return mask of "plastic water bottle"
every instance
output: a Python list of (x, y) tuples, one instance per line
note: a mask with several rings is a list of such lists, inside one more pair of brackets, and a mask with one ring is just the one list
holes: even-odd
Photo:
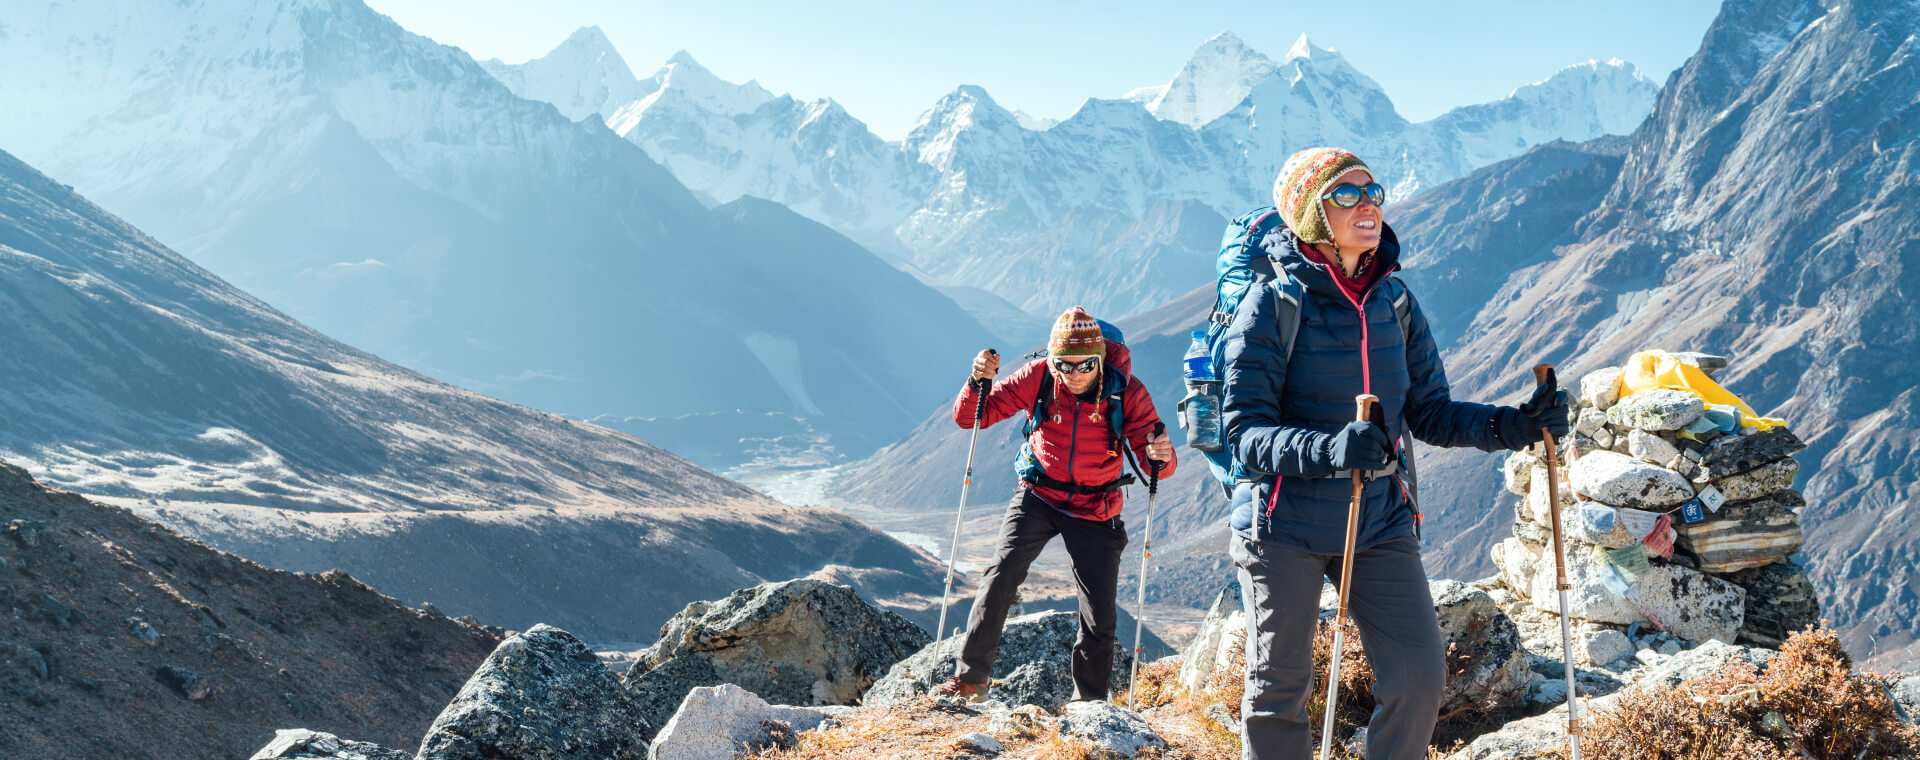
[(1221, 415), (1223, 390), (1212, 365), (1211, 353), (1206, 344), (1206, 331), (1198, 330), (1192, 332), (1192, 343), (1185, 356), (1184, 373), (1188, 394), (1179, 404), (1181, 427), (1187, 431), (1188, 446), (1204, 452), (1215, 452), (1224, 449), (1221, 426)]

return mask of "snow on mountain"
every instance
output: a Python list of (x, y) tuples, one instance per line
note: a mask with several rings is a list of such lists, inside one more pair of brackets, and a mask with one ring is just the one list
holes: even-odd
[(598, 26), (580, 28), (546, 56), (520, 64), (507, 64), (497, 59), (480, 62), (483, 68), (523, 97), (553, 104), (569, 119), (577, 121), (598, 113), (604, 119), (620, 108), (645, 97), (658, 89), (658, 81), (639, 81)]
[[(1366, 156), (1398, 198), (1555, 139), (1581, 140), (1630, 129), (1644, 118), (1657, 88), (1626, 63), (1588, 63), (1519, 89), (1501, 101), (1464, 107), (1416, 125), (1401, 118), (1380, 86), (1332, 50), (1314, 46), (1303, 34), (1278, 63), (1226, 32), (1205, 41), (1168, 84), (1136, 90), (1118, 100), (1090, 99), (1069, 118), (1047, 125), (999, 105), (981, 87), (959, 86), (925, 113), (900, 143), (883, 142), (843, 111), (833, 129), (811, 129), (798, 104), (776, 100), (753, 111), (699, 106), (718, 85), (703, 81), (679, 99), (671, 82), (608, 121), (614, 130), (643, 147), (691, 187), (722, 202), (747, 194), (786, 204), (953, 286), (982, 288), (1043, 318), (1069, 303), (1082, 303), (1107, 316), (1121, 316), (1167, 301), (1211, 275), (1208, 244), (1182, 247), (1205, 236), (1188, 229), (1169, 235), (1144, 223), (1148, 215), (1196, 203), (1223, 219), (1270, 202), (1272, 176), (1292, 151), (1312, 145), (1343, 144)], [(1175, 277), (1164, 283), (1114, 288), (1144, 264)], [(1111, 256), (1124, 249), (1144, 258)]]
[[(906, 429), (951, 390), (915, 369), (916, 363), (985, 343), (989, 334), (944, 296), (802, 216), (770, 214), (757, 220), (776, 243), (738, 234), (738, 220), (709, 210), (666, 169), (598, 122), (573, 123), (547, 104), (518, 98), (462, 51), (410, 34), (387, 18), (349, 0), (209, 0), (198, 5), (143, 5), (120, 14), (104, 2), (58, 3), (8, 17), (8, 43), (0, 46), (0, 110), (35, 114), (35, 120), (0, 119), (0, 144), (8, 145), (249, 292), (349, 344), (482, 392), (569, 416), (670, 417), (693, 413), (822, 414), (848, 448), (876, 447)], [(651, 104), (709, 113), (756, 112), (773, 102), (757, 85), (727, 85), (681, 55), (659, 73)], [(833, 106), (792, 112), (779, 126), (787, 138), (845, 129), (845, 114)], [(883, 186), (847, 151), (844, 168), (820, 167), (824, 185)], [(840, 275), (796, 289), (797, 269), (830, 266)], [(837, 200), (815, 194), (806, 210), (831, 219)], [(910, 328), (892, 318), (909, 305), (920, 317)], [(598, 57), (595, 66), (618, 73), (613, 59)], [(763, 166), (765, 178), (799, 176)]]
[[(1134, 91), (1127, 99), (1135, 99), (1151, 92), (1152, 98), (1142, 101), (1157, 118), (1183, 123), (1197, 129), (1236, 107), (1262, 82), (1273, 75), (1280, 68), (1271, 59), (1245, 45), (1239, 37), (1228, 31), (1219, 34), (1203, 43), (1167, 86)], [(1300, 39), (1303, 44), (1306, 38), (1303, 34)]]

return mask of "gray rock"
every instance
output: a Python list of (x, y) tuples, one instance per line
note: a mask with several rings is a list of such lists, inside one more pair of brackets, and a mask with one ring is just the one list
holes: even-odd
[(1727, 357), (1696, 352), (1679, 352), (1670, 354), (1679, 362), (1699, 369), (1711, 378), (1718, 370), (1725, 368), (1728, 364)]
[(1704, 411), (1704, 403), (1699, 397), (1687, 392), (1668, 389), (1653, 389), (1622, 397), (1616, 404), (1607, 409), (1609, 423), (1617, 428), (1633, 428), (1651, 431), (1670, 431), (1682, 429), (1701, 418)]
[(1096, 757), (1118, 758), (1126, 760), (1137, 757), (1142, 751), (1151, 750), (1156, 754), (1165, 752), (1169, 746), (1142, 717), (1130, 710), (1102, 701), (1078, 701), (1066, 705), (1061, 714), (1060, 733), (1088, 741), (1097, 747)]
[(1533, 468), (1530, 481), (1529, 492), (1524, 498), (1526, 502), (1526, 513), (1529, 519), (1542, 525), (1550, 525), (1551, 517), (1549, 499), (1557, 498), (1557, 504), (1561, 509), (1576, 503), (1574, 493), (1567, 480), (1567, 473), (1564, 468), (1554, 468), (1561, 475), (1557, 483), (1552, 482), (1548, 468), (1543, 465)]
[(1765, 649), (1750, 647), (1713, 640), (1675, 654), (1657, 659), (1640, 677), (1637, 684), (1640, 688), (1674, 688), (1685, 682), (1699, 679), (1735, 661), (1745, 661), (1764, 668), (1776, 653)]
[(955, 740), (956, 744), (973, 752), (986, 755), (997, 755), (1004, 751), (1004, 745), (987, 733), (974, 732), (959, 736)]
[(1606, 424), (1606, 416), (1603, 411), (1592, 408), (1582, 408), (1578, 414), (1573, 428), (1579, 435), (1592, 436), (1603, 430)]
[(1491, 557), (1503, 581), (1514, 594), (1523, 599), (1530, 599), (1535, 564), (1539, 557), (1539, 551), (1516, 537), (1508, 537), (1491, 549)]
[(413, 753), (385, 748), (373, 743), (345, 740), (332, 734), (304, 729), (279, 729), (272, 741), (249, 758), (249, 760), (302, 760), (313, 758), (340, 760), (413, 760)]
[(1568, 746), (1566, 707), (1560, 706), (1544, 714), (1507, 723), (1497, 730), (1477, 737), (1464, 749), (1449, 756), (1446, 760), (1542, 760), (1559, 757), (1558, 752)]
[[(1642, 620), (1642, 614), (1636, 606), (1609, 584), (1615, 573), (1605, 560), (1597, 557), (1593, 545), (1582, 542), (1568, 541), (1565, 546), (1568, 580), (1572, 588), (1567, 593), (1572, 616), (1575, 620), (1624, 625)], [(1554, 615), (1560, 614), (1554, 559), (1549, 551), (1543, 553), (1535, 568), (1528, 597), (1536, 608)]]
[(1738, 635), (1737, 643), (1778, 648), (1790, 634), (1818, 623), (1820, 618), (1820, 602), (1805, 568), (1790, 562), (1783, 561), (1761, 567), (1749, 569), (1723, 576), (1725, 580), (1746, 589), (1745, 622)]
[(1678, 637), (1697, 643), (1715, 640), (1734, 642), (1744, 622), (1745, 589), (1709, 575), (1671, 565), (1656, 567), (1636, 581), (1629, 592), (1629, 599), (1644, 615)]
[(1892, 694), (1896, 700), (1904, 709), (1909, 723), (1920, 722), (1920, 675), (1909, 675), (1894, 682), (1891, 687)]
[(150, 646), (157, 647), (161, 638), (159, 632), (143, 619), (137, 617), (127, 620), (130, 630), (135, 637)]
[(1805, 444), (1787, 427), (1777, 427), (1772, 430), (1748, 434), (1724, 436), (1713, 441), (1700, 458), (1706, 479), (1718, 480), (1751, 471), (1786, 458), (1806, 448)]
[(1712, 573), (1729, 573), (1768, 565), (1786, 558), (1799, 550), (1805, 539), (1798, 517), (1791, 509), (1805, 504), (1796, 492), (1786, 491), (1766, 498), (1727, 503), (1704, 522), (1683, 525), (1676, 520), (1677, 546), (1697, 559), (1700, 571)]
[(820, 710), (772, 705), (749, 691), (733, 684), (694, 688), (686, 695), (679, 708), (658, 733), (648, 754), (649, 760), (730, 760), (744, 753), (792, 746), (798, 732), (816, 728), (828, 716)]
[(1611, 628), (1605, 628), (1597, 631), (1584, 631), (1577, 636), (1575, 642), (1575, 655), (1582, 663), (1593, 666), (1605, 666), (1631, 658), (1636, 650), (1623, 631)]
[(1778, 492), (1790, 489), (1798, 473), (1799, 463), (1796, 459), (1786, 458), (1745, 473), (1712, 482), (1730, 501), (1742, 501), (1761, 498)]
[(1516, 702), (1524, 695), (1528, 680), (1528, 656), (1522, 644), (1518, 627), (1494, 602), (1486, 592), (1457, 581), (1430, 581), (1430, 589), (1443, 640), (1467, 655), (1466, 665), (1449, 675), (1444, 694), (1442, 712), (1465, 706)]
[(154, 679), (180, 696), (193, 701), (201, 701), (211, 695), (211, 682), (193, 671), (164, 664), (154, 667)]
[(1217, 668), (1230, 667), (1236, 652), (1244, 651), (1245, 633), (1244, 604), (1238, 581), (1229, 582), (1217, 596), (1198, 632), (1185, 651), (1177, 677), (1180, 683), (1190, 692), (1200, 691)]
[(521, 760), (639, 760), (645, 756), (653, 728), (642, 715), (640, 702), (584, 643), (565, 631), (542, 624), (504, 640), (479, 667), (428, 730), (419, 752), (419, 760), (490, 760), (507, 756)]
[(1642, 461), (1664, 467), (1675, 460), (1681, 458), (1677, 447), (1657, 434), (1638, 429), (1630, 429), (1627, 434), (1629, 455)]
[[(1615, 448), (1620, 442), (1619, 438), (1611, 431), (1604, 428), (1593, 432), (1592, 436), (1592, 440), (1594, 444), (1598, 449), (1611, 450)], [(1582, 448), (1583, 453), (1588, 449)]]
[(1526, 450), (1511, 452), (1504, 462), (1503, 471), (1507, 490), (1511, 493), (1522, 496), (1527, 495), (1530, 485), (1532, 468), (1538, 464), (1538, 459)]
[(854, 703), (891, 666), (929, 644), (928, 634), (901, 616), (866, 603), (853, 588), (808, 578), (741, 589), (719, 601), (692, 603), (663, 626), (658, 644), (642, 652), (627, 673), (626, 683), (641, 699), (648, 722), (659, 726), (678, 709), (682, 697), (696, 687), (732, 683), (776, 703), (807, 705), (842, 705)]
[(1682, 503), (1696, 495), (1693, 486), (1678, 473), (1615, 453), (1598, 451), (1582, 455), (1569, 470), (1569, 476), (1575, 489), (1593, 499), (1606, 504), (1643, 509), (1662, 509)]
[(1583, 377), (1580, 382), (1581, 403), (1585, 406), (1606, 413), (1620, 398), (1620, 380), (1624, 372), (1623, 368), (1611, 367), (1594, 371)]
[[(1007, 620), (999, 646), (987, 697), (1011, 704), (1035, 704), (1050, 710), (1059, 710), (1074, 696), (1070, 668), (1071, 646), (1078, 633), (1078, 617), (1074, 612), (1048, 611)], [(868, 706), (884, 706), (926, 695), (934, 685), (953, 675), (961, 636), (952, 636), (932, 644), (893, 666), (866, 694), (862, 703)], [(1131, 661), (1129, 647), (1115, 646), (1111, 689), (1123, 690)]]

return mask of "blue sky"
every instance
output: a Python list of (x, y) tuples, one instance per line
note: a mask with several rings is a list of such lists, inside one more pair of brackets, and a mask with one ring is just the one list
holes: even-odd
[(642, 78), (677, 50), (685, 49), (715, 73), (732, 81), (758, 80), (770, 90), (803, 98), (833, 97), (885, 138), (897, 139), (940, 97), (962, 83), (982, 85), (1004, 106), (1048, 118), (1065, 118), (1088, 96), (1117, 97), (1134, 88), (1165, 83), (1204, 39), (1229, 28), (1267, 56), (1281, 57), (1301, 32), (1323, 47), (1334, 47), (1383, 86), (1405, 117), (1422, 121), (1455, 106), (1491, 100), (1576, 62), (1622, 58), (1659, 83), (1692, 54), (1719, 7), (1719, 0), (1605, 0), (1574, 2), (1492, 0), (1333, 2), (1196, 2), (1183, 4), (1122, 0), (1097, 3), (997, 0), (952, 3), (716, 0), (671, 3), (606, 0), (367, 0), (412, 31), (465, 49), (477, 58), (518, 62), (543, 55), (579, 26), (598, 25)]

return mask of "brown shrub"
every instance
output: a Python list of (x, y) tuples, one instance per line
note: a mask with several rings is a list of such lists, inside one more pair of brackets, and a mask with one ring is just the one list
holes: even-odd
[(1855, 673), (1836, 635), (1823, 626), (1792, 634), (1765, 671), (1740, 661), (1674, 689), (1634, 687), (1611, 710), (1595, 715), (1582, 740), (1583, 757), (1645, 760), (1850, 760), (1920, 756), (1920, 730), (1901, 722), (1886, 689), (1888, 678), (1875, 673)]

